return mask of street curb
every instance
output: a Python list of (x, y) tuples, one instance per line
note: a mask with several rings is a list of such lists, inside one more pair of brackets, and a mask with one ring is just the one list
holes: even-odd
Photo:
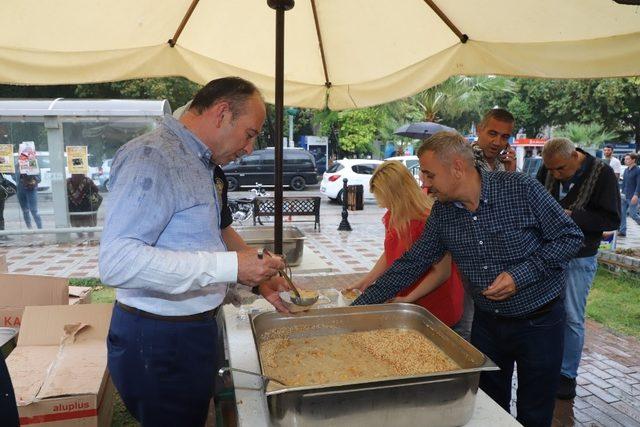
[(640, 258), (633, 257), (609, 251), (600, 251), (598, 254), (598, 260), (599, 264), (610, 270), (617, 272), (623, 271), (633, 273), (640, 273)]

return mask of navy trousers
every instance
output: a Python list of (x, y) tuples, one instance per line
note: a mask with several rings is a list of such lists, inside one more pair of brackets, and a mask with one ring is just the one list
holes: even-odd
[(15, 396), (14, 391), (9, 373), (4, 359), (4, 355), (0, 352), (0, 425), (7, 427), (15, 427), (19, 426), (19, 422)]
[(206, 421), (210, 401), (214, 391), (214, 378), (216, 370), (216, 348), (218, 331), (215, 319), (190, 322), (174, 322), (149, 319), (125, 311), (116, 305), (114, 309), (107, 342), (109, 371), (125, 405), (132, 415), (144, 426), (202, 426)]
[(479, 387), (509, 413), (510, 409), (513, 370), (515, 361), (517, 368), (518, 383), (517, 394), (517, 420), (526, 427), (545, 427), (551, 425), (563, 354), (565, 315), (563, 299), (558, 299), (549, 312), (531, 319), (510, 319), (500, 318), (476, 309), (472, 328), (471, 343), (491, 359), (500, 367), (500, 371), (482, 372)]

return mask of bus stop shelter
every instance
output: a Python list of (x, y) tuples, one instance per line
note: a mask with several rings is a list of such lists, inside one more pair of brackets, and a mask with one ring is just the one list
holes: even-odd
[[(27, 141), (34, 141), (36, 151), (41, 154), (42, 162), (40, 172), (42, 180), (51, 184), (42, 187), (40, 193), (45, 194), (50, 193), (53, 206), (53, 224), (49, 221), (43, 222), (43, 228), (37, 230), (15, 229), (0, 231), (0, 235), (14, 234), (59, 233), (58, 240), (64, 240), (69, 232), (78, 232), (79, 228), (70, 228), (66, 180), (70, 176), (65, 156), (66, 146), (88, 146), (89, 164), (96, 166), (112, 156), (120, 146), (138, 135), (152, 130), (165, 114), (171, 114), (171, 108), (167, 100), (85, 100), (60, 98), (53, 100), (0, 100), (0, 143), (13, 145), (13, 151), (17, 154), (20, 143)], [(97, 226), (82, 231), (101, 231), (102, 227)]]

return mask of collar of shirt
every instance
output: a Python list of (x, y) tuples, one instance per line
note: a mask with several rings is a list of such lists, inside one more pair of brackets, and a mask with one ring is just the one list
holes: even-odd
[[(490, 172), (484, 170), (476, 166), (476, 170), (480, 173), (481, 183), (480, 204), (489, 205), (493, 199), (494, 194)], [(462, 202), (458, 201), (454, 201), (453, 204), (456, 208), (467, 209)]]
[(497, 159), (498, 158), (494, 159), (492, 167), (489, 163), (483, 151), (476, 142), (472, 143), (472, 147), (474, 154), (476, 165), (480, 169), (488, 172), (497, 171), (501, 171), (505, 170), (504, 164)]
[(581, 179), (582, 175), (586, 172), (587, 168), (587, 157), (585, 159), (580, 167), (576, 172), (569, 180), (561, 182), (561, 189), (564, 194), (568, 193), (573, 186)]
[(163, 123), (182, 140), (187, 148), (200, 158), (200, 159), (207, 168), (212, 169), (216, 166), (211, 159), (212, 152), (199, 138), (184, 126), (181, 122), (170, 115), (165, 115)]

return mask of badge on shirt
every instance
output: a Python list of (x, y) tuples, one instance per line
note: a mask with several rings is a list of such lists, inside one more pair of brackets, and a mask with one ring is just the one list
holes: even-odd
[(217, 191), (218, 199), (221, 200), (222, 200), (222, 194), (224, 187), (224, 183), (222, 179), (218, 177), (216, 177), (215, 180), (215, 186)]

